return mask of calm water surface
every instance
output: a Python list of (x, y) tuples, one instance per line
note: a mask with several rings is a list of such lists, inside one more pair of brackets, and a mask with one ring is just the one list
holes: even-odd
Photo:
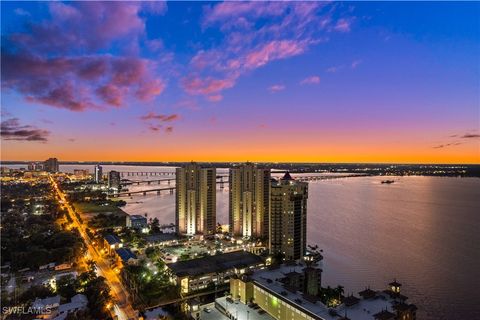
[[(308, 242), (323, 247), (325, 257), (323, 279), (324, 284), (335, 286), (340, 283), (345, 286), (346, 293), (356, 293), (369, 285), (373, 288), (382, 288), (395, 277), (403, 284), (402, 291), (419, 307), (418, 318), (427, 320), (440, 319), (480, 319), (480, 178), (395, 177), (395, 184), (381, 184), (382, 177), (356, 177), (312, 182), (309, 187), (308, 214)], [(174, 222), (174, 195), (164, 194), (131, 197), (125, 209), (129, 213), (148, 213), (149, 217), (158, 217), (162, 223)], [(221, 223), (228, 223), (228, 188), (217, 191), (217, 220)], [(115, 166), (116, 171), (170, 171), (174, 168), (130, 167)], [(131, 190), (155, 188), (156, 185), (130, 187)], [(83, 166), (61, 166), (62, 170), (69, 171)], [(106, 172), (114, 167), (104, 166)]]

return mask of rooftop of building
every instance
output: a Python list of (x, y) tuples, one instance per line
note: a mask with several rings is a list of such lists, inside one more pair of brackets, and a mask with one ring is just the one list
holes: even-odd
[(59, 295), (55, 295), (57, 296), (47, 297), (42, 299), (38, 298), (35, 299), (32, 306), (34, 308), (42, 309), (48, 307), (55, 307), (59, 306), (61, 297)]
[(121, 258), (123, 262), (127, 262), (131, 259), (137, 259), (137, 257), (130, 249), (126, 248), (120, 248), (115, 250), (118, 256)]
[(263, 259), (259, 256), (245, 251), (237, 251), (233, 252), (210, 256), (185, 261), (181, 261), (168, 265), (172, 272), (178, 276), (195, 276), (218, 272), (223, 272), (230, 269), (237, 268), (242, 268), (263, 263)]
[(280, 299), (288, 302), (304, 312), (315, 318), (327, 320), (338, 320), (339, 316), (346, 316), (351, 319), (360, 320), (373, 320), (375, 314), (385, 311), (393, 312), (395, 306), (400, 303), (382, 291), (376, 292), (375, 297), (368, 299), (359, 299), (352, 295), (346, 298), (347, 303), (343, 303), (335, 308), (329, 308), (321, 302), (308, 299), (301, 291), (293, 292), (286, 289), (282, 280), (290, 273), (295, 272), (302, 273), (305, 268), (305, 264), (299, 263), (296, 265), (283, 265), (275, 269), (265, 269), (254, 272), (250, 277), (255, 283)]
[(121, 243), (121, 240), (115, 235), (109, 234), (104, 237), (107, 242), (111, 245), (119, 243)]
[(88, 303), (88, 300), (86, 296), (82, 294), (77, 294), (71, 298), (71, 302), (63, 304), (59, 306), (59, 311), (60, 313), (65, 312), (69, 312), (74, 310), (78, 310), (86, 307)]

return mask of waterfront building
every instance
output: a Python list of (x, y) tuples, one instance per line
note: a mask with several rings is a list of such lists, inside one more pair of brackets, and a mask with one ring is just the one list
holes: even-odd
[(281, 254), (285, 260), (296, 260), (302, 258), (306, 252), (306, 231), (307, 211), (308, 183), (297, 181), (291, 177), (288, 171), (282, 179), (272, 181), (271, 190), (270, 224), (269, 237), (269, 249), (272, 254)]
[(108, 187), (114, 189), (119, 190), (121, 187), (121, 181), (120, 172), (111, 170), (108, 175)]
[(209, 256), (191, 260), (175, 262), (167, 265), (172, 273), (172, 281), (180, 286), (181, 294), (187, 294), (210, 287), (215, 288), (216, 286), (227, 285), (233, 275), (241, 275), (247, 272), (260, 269), (265, 266), (263, 259), (259, 256), (245, 251), (237, 251), (235, 252), (227, 253)]
[(103, 179), (103, 170), (101, 165), (97, 164), (94, 168), (94, 178), (96, 183), (101, 183)]
[(137, 230), (144, 231), (148, 228), (148, 224), (147, 219), (145, 216), (139, 215), (128, 215), (127, 213), (126, 220), (126, 225), (128, 228), (132, 228)]
[(238, 237), (253, 238), (268, 238), (270, 206), (270, 180), (271, 178), (270, 169), (258, 168), (255, 164), (247, 163), (242, 165), (231, 168), (229, 175), (229, 230), (232, 235)]
[(204, 168), (193, 162), (183, 167), (176, 169), (176, 230), (177, 234), (182, 234), (193, 235), (197, 234), (206, 235), (211, 235), (215, 234), (216, 228), (216, 168)]
[[(351, 295), (338, 297), (336, 303), (328, 306), (322, 302), (320, 283), (315, 280), (316, 276), (312, 279), (310, 275), (318, 275), (322, 273), (318, 266), (309, 266), (300, 261), (295, 263), (283, 264), (277, 268), (258, 270), (252, 273), (239, 276), (233, 276), (230, 282), (230, 294), (235, 303), (229, 303), (227, 298), (216, 299), (215, 307), (224, 311), (232, 310), (231, 306), (237, 303), (244, 305), (256, 305), (269, 314), (273, 319), (316, 320), (401, 320), (416, 320), (416, 306), (405, 302), (408, 298), (390, 290), (381, 291), (365, 290), (359, 293), (362, 298)], [(314, 282), (308, 284), (309, 280)]]
[(56, 158), (48, 158), (44, 163), (44, 170), (51, 173), (59, 172), (59, 166), (58, 159)]

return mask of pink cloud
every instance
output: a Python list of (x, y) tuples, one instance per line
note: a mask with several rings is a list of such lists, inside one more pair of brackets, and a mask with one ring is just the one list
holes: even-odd
[(320, 83), (320, 77), (318, 76), (311, 76), (304, 79), (299, 83), (302, 84), (316, 84)]
[(233, 79), (217, 79), (210, 77), (205, 78), (201, 78), (197, 76), (191, 76), (183, 79), (183, 86), (188, 93), (193, 94), (200, 94), (209, 95), (214, 94), (225, 89), (231, 88), (235, 82)]
[(263, 45), (257, 50), (255, 50), (247, 55), (245, 61), (245, 66), (248, 68), (257, 68), (266, 64), (270, 61), (287, 58), (303, 53), (305, 50), (305, 43), (297, 41), (285, 40), (280, 41), (272, 41), (268, 43)]
[(338, 24), (340, 29), (344, 21), (336, 20), (333, 12), (339, 8), (326, 3), (315, 2), (224, 2), (204, 7), (203, 28), (217, 28), (224, 33), (224, 40), (206, 49), (200, 49), (190, 62), (189, 67), (190, 74), (182, 80), (182, 86), (187, 93), (192, 94), (210, 96), (221, 92), (234, 86), (239, 78), (244, 75), (275, 61), (286, 59), (303, 54), (312, 46), (328, 41), (327, 32), (331, 30)]
[[(164, 124), (172, 122), (180, 119), (180, 116), (177, 114), (166, 115), (164, 114), (158, 114), (154, 112), (150, 112), (145, 115), (140, 117), (141, 121), (146, 121), (148, 125), (148, 129), (151, 131), (158, 132), (162, 129)], [(165, 128), (165, 132), (169, 133), (173, 131), (173, 126), (168, 126)]]
[(150, 112), (145, 115), (140, 117), (141, 120), (146, 120), (144, 121), (153, 120), (158, 120), (162, 122), (169, 122), (177, 120), (181, 117), (177, 114), (166, 115), (162, 114), (157, 114), (154, 112)]
[(338, 20), (334, 27), (334, 30), (340, 32), (349, 32), (351, 29), (351, 20), (345, 19), (346, 18), (342, 18)]
[(360, 60), (356, 60), (351, 63), (351, 68), (354, 69), (359, 65), (360, 65), (362, 61)]
[(161, 76), (157, 75), (157, 62), (139, 57), (135, 54), (124, 57), (96, 53), (100, 49), (108, 49), (115, 43), (127, 48), (135, 48), (145, 31), (145, 22), (140, 12), (162, 13), (166, 8), (165, 4), (151, 4), (136, 2), (74, 2), (70, 3), (48, 2), (51, 19), (38, 22), (31, 22), (25, 32), (5, 35), (8, 42), (8, 49), (2, 51), (2, 84), (4, 89), (11, 89), (20, 93), (29, 101), (74, 111), (82, 111), (90, 109), (100, 109), (111, 106), (120, 107), (133, 98), (149, 102), (165, 90), (165, 82)]
[(207, 99), (212, 102), (218, 102), (222, 100), (223, 98), (223, 96), (219, 94), (215, 95), (213, 95), (207, 96)]
[(150, 125), (149, 128), (149, 130), (157, 132), (161, 130), (160, 129), (163, 127), (160, 125), (156, 125), (158, 126), (152, 125)]
[(330, 73), (334, 73), (338, 72), (341, 68), (344, 68), (341, 66), (333, 66), (328, 68), (327, 68), (326, 72)]
[(289, 7), (280, 2), (258, 2), (252, 1), (250, 2), (223, 2), (216, 5), (212, 8), (208, 8), (205, 17), (204, 24), (208, 25), (218, 22), (222, 22), (235, 20), (235, 18), (243, 18), (247, 17), (251, 18), (266, 17), (278, 16), (284, 13)]
[(76, 90), (71, 83), (67, 83), (63, 85), (59, 85), (55, 87), (50, 90), (37, 95), (27, 95), (26, 97), (27, 101), (33, 102), (37, 102), (58, 108), (66, 109), (72, 111), (84, 111), (88, 109), (101, 109), (100, 106), (87, 100), (86, 98), (82, 96), (81, 91)]
[(119, 107), (123, 104), (124, 94), (124, 90), (123, 90), (119, 87), (111, 83), (110, 83), (100, 87), (96, 90), (97, 95), (103, 100), (103, 101), (112, 106)]
[(284, 85), (276, 84), (277, 85), (273, 85), (268, 88), (269, 91), (273, 93), (277, 92), (282, 91), (286, 88)]
[(76, 57), (44, 58), (27, 54), (11, 54), (2, 51), (2, 80), (5, 88), (16, 90), (25, 95), (30, 101), (75, 111), (83, 111), (87, 109), (101, 109), (101, 105), (118, 107), (123, 105), (126, 98), (131, 96), (144, 101), (148, 101), (161, 94), (165, 88), (164, 81), (151, 73), (149, 69), (153, 68), (153, 63), (147, 60), (133, 57), (121, 58), (105, 55)]
[(136, 93), (137, 98), (144, 101), (148, 101), (161, 94), (165, 88), (165, 85), (163, 81), (159, 79), (154, 79), (156, 80), (149, 81), (145, 81), (140, 83)]

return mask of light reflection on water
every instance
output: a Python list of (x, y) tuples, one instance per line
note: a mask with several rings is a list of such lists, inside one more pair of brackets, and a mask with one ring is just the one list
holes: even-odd
[[(308, 242), (318, 244), (325, 251), (323, 283), (331, 285), (343, 284), (347, 293), (356, 293), (368, 285), (374, 288), (382, 288), (395, 277), (404, 284), (403, 290), (410, 300), (419, 306), (418, 319), (480, 319), (479, 295), (480, 279), (478, 272), (480, 264), (480, 178), (395, 177), (395, 184), (381, 184), (382, 177), (358, 177), (352, 178), (311, 182), (309, 188), (308, 215)], [(174, 195), (166, 193), (158, 196), (154, 194), (133, 196), (128, 202), (125, 212), (141, 214), (148, 213), (148, 217), (158, 217), (161, 223), (174, 222)], [(217, 220), (221, 223), (228, 223), (228, 188), (217, 190)], [(120, 171), (168, 171), (174, 168), (104, 166), (105, 173), (113, 168)], [(129, 186), (132, 191), (159, 187), (153, 184), (149, 186)], [(82, 166), (61, 166), (62, 170), (71, 171)], [(93, 166), (87, 166), (92, 172)]]

